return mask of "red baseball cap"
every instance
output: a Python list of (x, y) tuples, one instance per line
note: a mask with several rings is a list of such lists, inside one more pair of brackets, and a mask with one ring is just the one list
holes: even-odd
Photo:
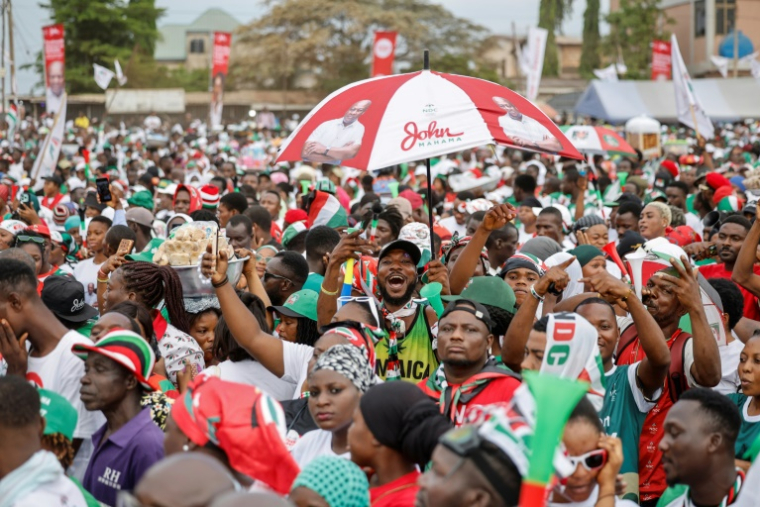
[(706, 185), (707, 185), (715, 191), (724, 186), (730, 187), (731, 185), (730, 181), (722, 175), (715, 172), (711, 172), (706, 175), (705, 180)]

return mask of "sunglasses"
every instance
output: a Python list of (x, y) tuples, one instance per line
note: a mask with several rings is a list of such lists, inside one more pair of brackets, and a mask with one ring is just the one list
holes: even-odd
[(32, 242), (39, 244), (45, 244), (45, 238), (33, 236), (23, 235), (17, 235), (16, 238), (17, 242), (21, 243), (25, 243)]
[(293, 281), (288, 278), (284, 276), (268, 272), (265, 272), (262, 278), (262, 282), (266, 283), (270, 278), (281, 279), (290, 282), (292, 285)]
[(374, 298), (369, 297), (365, 296), (340, 296), (338, 299), (339, 307), (341, 307), (349, 302), (364, 303), (368, 305), (371, 312), (375, 321), (379, 325), (380, 321), (380, 317), (378, 312), (377, 303)]
[(580, 456), (566, 456), (566, 458), (571, 464), (574, 471), (580, 463), (589, 471), (593, 471), (601, 468), (607, 463), (607, 451), (603, 449), (597, 449), (584, 454)]
[(259, 254), (255, 254), (255, 258), (257, 262), (263, 261), (266, 263), (267, 263), (274, 257), (265, 257)]

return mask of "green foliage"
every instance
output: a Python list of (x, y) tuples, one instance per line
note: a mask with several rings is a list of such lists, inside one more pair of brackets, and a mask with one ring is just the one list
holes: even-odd
[(556, 32), (561, 30), (562, 23), (571, 12), (572, 0), (541, 0), (539, 8), (539, 21), (538, 26), (547, 30), (548, 32), (546, 44), (544, 64), (542, 75), (546, 77), (554, 77), (558, 76), (560, 71), (559, 64), (559, 54), (556, 42)]
[(488, 33), (485, 28), (455, 16), (441, 6), (421, 0), (268, 0), (268, 10), (261, 18), (239, 29), (235, 36), (245, 49), (239, 51), (231, 68), (230, 79), (232, 86), (255, 87), (293, 88), (299, 75), (311, 72), (318, 88), (328, 92), (354, 81), (366, 78), (370, 75), (372, 34), (378, 30), (398, 31), (396, 63), (399, 68), (412, 70), (422, 68), (422, 49), (429, 48), (433, 70), (442, 70), (446, 67), (486, 72), (487, 68), (480, 59)]
[[(47, 8), (54, 23), (62, 23), (65, 28), (66, 69), (65, 74), (68, 93), (96, 92), (100, 91), (93, 79), (93, 64), (97, 63), (113, 69), (113, 59), (119, 59), (122, 65), (130, 59), (143, 59), (148, 65), (151, 60), (159, 33), (156, 24), (164, 9), (155, 8), (155, 0), (49, 0), (48, 4), (41, 4), (42, 8)], [(132, 68), (129, 64), (125, 70), (131, 86), (135, 86), (133, 80), (138, 80)]]
[(668, 40), (670, 36), (669, 32), (663, 29), (663, 24), (673, 24), (674, 20), (670, 18), (662, 19), (663, 14), (659, 7), (659, 0), (620, 0), (619, 8), (607, 15), (607, 21), (610, 26), (610, 33), (604, 40), (602, 46), (603, 52), (611, 61), (617, 61), (620, 56), (627, 67), (626, 79), (650, 79), (651, 75), (650, 65), (651, 61), (651, 44), (654, 39)]
[(580, 64), (580, 72), (583, 77), (588, 78), (593, 77), (593, 70), (600, 67), (600, 42), (601, 40), (599, 30), (600, 4), (600, 0), (587, 0), (587, 6), (584, 15), (584, 19), (582, 49)]

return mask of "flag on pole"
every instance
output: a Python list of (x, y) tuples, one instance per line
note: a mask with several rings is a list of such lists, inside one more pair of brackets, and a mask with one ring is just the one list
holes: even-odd
[(680, 122), (695, 130), (700, 135), (706, 139), (712, 139), (714, 136), (714, 127), (709, 117), (703, 108), (699, 100), (694, 91), (692, 82), (680, 52), (676, 36), (672, 34), (671, 41), (673, 81), (675, 93), (677, 115)]
[(32, 171), (32, 179), (37, 181), (39, 185), (41, 182), (41, 178), (52, 175), (57, 165), (58, 160), (64, 136), (64, 128), (66, 120), (67, 102), (67, 96), (64, 94), (62, 98), (55, 118), (53, 127), (47, 135), (44, 141), (43, 146), (38, 157), (35, 161)]
[(101, 89), (106, 90), (108, 87), (115, 74), (114, 72), (102, 66), (97, 64), (93, 64), (94, 72), (94, 78), (96, 83)]
[(320, 191), (316, 191), (316, 196), (309, 206), (307, 224), (308, 228), (323, 225), (334, 228), (348, 225), (346, 212), (336, 197), (326, 192)]
[(124, 86), (127, 82), (127, 78), (124, 74), (117, 58), (114, 62), (117, 81), (118, 82), (120, 86)]
[(526, 98), (531, 101), (535, 101), (538, 96), (544, 61), (546, 43), (548, 32), (546, 29), (535, 27), (529, 28), (527, 44), (525, 49), (524, 60), (526, 68), (524, 70), (527, 77), (527, 83)]
[(728, 74), (728, 70), (729, 60), (728, 58), (715, 55), (710, 57), (712, 62), (717, 68), (723, 78), (727, 78)]
[(14, 134), (18, 121), (18, 107), (15, 102), (11, 102), (6, 116), (6, 121), (8, 124), (8, 139), (12, 141)]

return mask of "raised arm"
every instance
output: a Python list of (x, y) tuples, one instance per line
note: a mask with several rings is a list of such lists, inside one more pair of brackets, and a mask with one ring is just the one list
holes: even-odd
[[(272, 305), (268, 295), (265, 290), (256, 270), (255, 254), (251, 251), (246, 249), (239, 249), (235, 251), (237, 258), (248, 258), (243, 267), (243, 275), (246, 279), (248, 292), (260, 298), (266, 308)], [(267, 312), (266, 319), (270, 328), (274, 327), (274, 320), (271, 312)]]
[(509, 204), (503, 204), (492, 207), (486, 214), (483, 220), (469, 242), (465, 247), (452, 268), (449, 278), (449, 286), (452, 295), (458, 295), (467, 285), (480, 261), (480, 254), (491, 232), (502, 227), (516, 216), (515, 208)]
[[(215, 289), (222, 313), (233, 337), (238, 343), (242, 347), (274, 375), (281, 377), (284, 373), (283, 344), (281, 340), (267, 333), (260, 328), (257, 320), (238, 297), (233, 285), (228, 281)], [(217, 260), (215, 270), (210, 244), (202, 259), (202, 273), (211, 279), (212, 284), (216, 286), (223, 282), (226, 278), (228, 260), (226, 251), (220, 251)]]
[(760, 242), (760, 220), (755, 220), (741, 247), (734, 266), (731, 279), (736, 283), (740, 285), (757, 297), (760, 297), (760, 276), (754, 273), (754, 264), (756, 260), (758, 243)]

